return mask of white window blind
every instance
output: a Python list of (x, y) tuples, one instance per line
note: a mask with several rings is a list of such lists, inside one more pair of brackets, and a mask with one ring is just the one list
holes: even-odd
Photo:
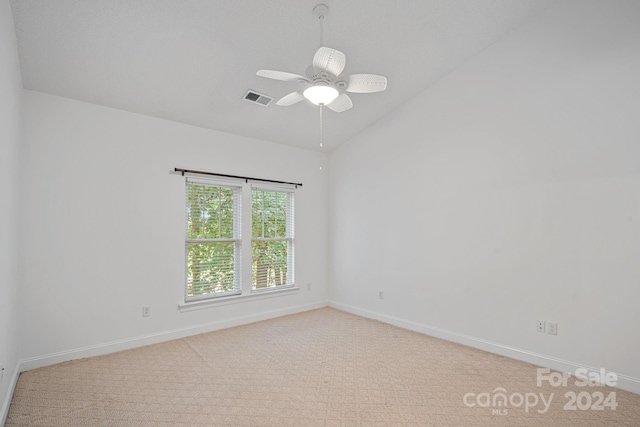
[(241, 186), (222, 185), (193, 178), (186, 178), (186, 238), (185, 242), (186, 274), (185, 301), (190, 301), (219, 296), (237, 294), (241, 292)]
[(252, 194), (252, 289), (256, 290), (294, 285), (294, 253), (295, 249), (294, 226), (294, 193), (291, 191), (259, 187), (253, 186)]

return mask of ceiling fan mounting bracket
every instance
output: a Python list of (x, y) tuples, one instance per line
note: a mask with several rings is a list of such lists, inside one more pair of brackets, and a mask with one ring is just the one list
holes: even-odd
[(316, 5), (313, 10), (313, 16), (317, 18), (318, 19), (323, 18), (327, 15), (329, 10), (327, 5), (325, 4), (321, 3), (317, 5)]

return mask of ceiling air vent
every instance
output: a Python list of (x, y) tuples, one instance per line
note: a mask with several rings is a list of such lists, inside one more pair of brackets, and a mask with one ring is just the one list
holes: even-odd
[(252, 90), (248, 90), (245, 94), (243, 98), (248, 101), (264, 106), (268, 106), (274, 98), (263, 94), (261, 94)]

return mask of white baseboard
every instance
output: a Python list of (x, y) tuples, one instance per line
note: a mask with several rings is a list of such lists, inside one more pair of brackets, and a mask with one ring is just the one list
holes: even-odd
[[(7, 417), (14, 392), (19, 376), (20, 372), (20, 364), (18, 363), (14, 368), (13, 373), (11, 377), (8, 389), (4, 400), (0, 409), (0, 426), (4, 426)], [(5, 371), (5, 376), (7, 376), (6, 373)]]
[[(384, 314), (332, 301), (322, 301), (314, 303), (261, 312), (246, 316), (242, 316), (136, 337), (35, 357), (23, 359), (15, 369), (11, 379), (11, 383), (0, 413), (0, 426), (4, 423), (18, 378), (20, 372), (51, 365), (71, 360), (107, 354), (194, 335), (251, 323), (268, 319), (329, 306), (333, 308), (403, 328), (507, 357), (562, 372), (574, 372), (579, 368), (585, 368), (590, 372), (598, 372), (599, 369), (505, 345)], [(640, 395), (640, 379), (617, 373), (618, 378), (617, 387)]]
[(71, 360), (102, 355), (181, 338), (194, 335), (251, 323), (328, 306), (327, 300), (314, 303), (289, 307), (283, 309), (273, 310), (201, 324), (120, 340), (39, 356), (24, 359), (20, 361), (19, 372), (22, 372)]
[[(364, 317), (372, 319), (427, 335), (461, 344), (542, 367), (561, 372), (574, 373), (579, 368), (586, 369), (588, 373), (598, 373), (600, 369), (573, 362), (501, 344), (427, 325), (396, 317), (329, 300), (330, 307)], [(634, 393), (640, 394), (640, 379), (617, 373), (617, 388)]]

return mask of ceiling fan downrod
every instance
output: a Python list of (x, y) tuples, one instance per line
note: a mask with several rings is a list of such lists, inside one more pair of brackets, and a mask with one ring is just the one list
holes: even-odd
[(328, 14), (328, 6), (325, 4), (321, 3), (317, 5), (316, 5), (313, 10), (312, 12), (315, 17), (319, 19), (320, 23), (320, 47), (324, 47), (323, 36), (323, 24), (325, 16)]

